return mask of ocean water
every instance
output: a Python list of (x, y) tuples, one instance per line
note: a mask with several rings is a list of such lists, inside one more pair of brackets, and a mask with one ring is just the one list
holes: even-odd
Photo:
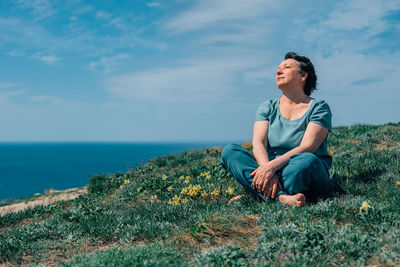
[(70, 188), (85, 186), (88, 182), (89, 176), (96, 173), (106, 173), (125, 172), (145, 163), (150, 159), (163, 155), (180, 153), (185, 151), (201, 149), (216, 146), (222, 146), (227, 143), (0, 143), (0, 200), (11, 199), (34, 195), (36, 193), (43, 193), (47, 189), (63, 190)]

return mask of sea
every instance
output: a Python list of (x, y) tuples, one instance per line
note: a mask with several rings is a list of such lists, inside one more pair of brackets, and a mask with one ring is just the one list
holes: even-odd
[(32, 195), (38, 193), (43, 194), (47, 189), (62, 190), (85, 186), (92, 174), (110, 174), (118, 172), (126, 172), (146, 163), (150, 159), (160, 156), (213, 147), (221, 147), (231, 142), (175, 143), (92, 143), (79, 142), (73, 143), (67, 142), (53, 143), (0, 143), (0, 201), (8, 201)]

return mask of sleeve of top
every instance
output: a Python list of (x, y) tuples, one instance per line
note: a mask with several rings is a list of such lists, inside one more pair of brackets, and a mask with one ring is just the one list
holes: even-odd
[(330, 131), (332, 130), (332, 116), (331, 111), (328, 104), (324, 101), (322, 100), (317, 104), (312, 113), (310, 117), (310, 121), (315, 123), (326, 128)]
[(272, 109), (270, 101), (264, 101), (259, 107), (256, 113), (255, 117), (255, 121), (270, 121), (270, 119), (271, 109)]

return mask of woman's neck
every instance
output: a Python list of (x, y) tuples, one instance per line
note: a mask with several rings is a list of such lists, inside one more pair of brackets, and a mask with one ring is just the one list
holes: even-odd
[(283, 91), (283, 92), (282, 96), (280, 100), (288, 104), (294, 104), (307, 103), (310, 101), (311, 97), (306, 95), (303, 91), (299, 92), (300, 91)]

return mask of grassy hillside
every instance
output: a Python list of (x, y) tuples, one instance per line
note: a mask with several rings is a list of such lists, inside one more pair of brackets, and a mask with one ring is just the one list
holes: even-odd
[(261, 203), (248, 196), (228, 207), (227, 202), (232, 196), (244, 192), (219, 163), (221, 149), (210, 149), (160, 157), (153, 160), (131, 172), (111, 175), (93, 175), (88, 185), (89, 193), (73, 200), (58, 202), (45, 207), (40, 206), (0, 217), (0, 263), (11, 264), (39, 263), (52, 265), (59, 264), (68, 266), (163, 265), (226, 266), (257, 265), (396, 265), (400, 263), (400, 123), (377, 126), (362, 125), (335, 128), (329, 136), (329, 150), (335, 160), (331, 172), (333, 196), (323, 201), (300, 208), (283, 206), (279, 203)]

